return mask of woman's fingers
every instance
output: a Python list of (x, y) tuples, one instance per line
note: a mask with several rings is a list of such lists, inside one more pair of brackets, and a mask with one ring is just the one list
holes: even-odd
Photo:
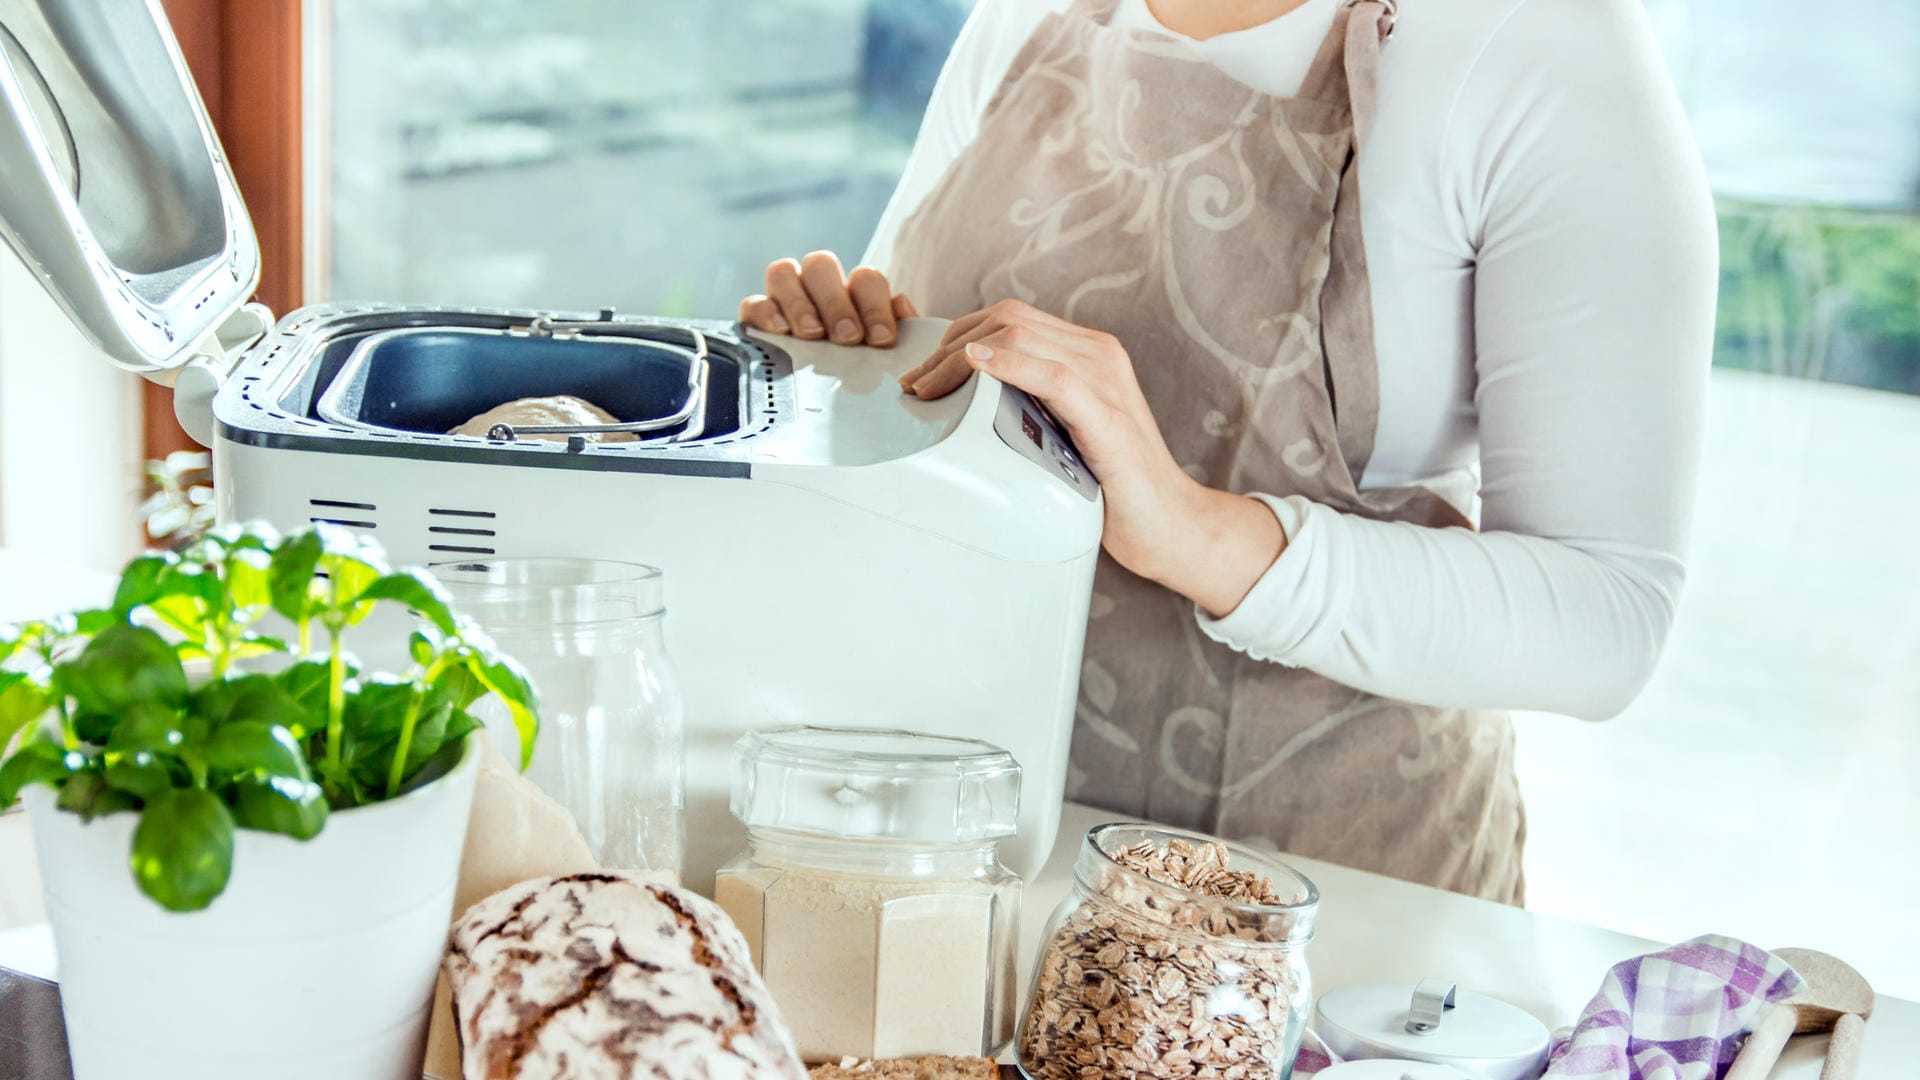
[(791, 334), (791, 326), (782, 313), (778, 304), (765, 294), (746, 297), (740, 304), (739, 322), (760, 331), (777, 334)]
[(926, 365), (906, 388), (914, 396), (923, 400), (933, 400), (947, 395), (966, 383), (975, 371), (964, 355), (955, 353), (930, 366)]
[(848, 291), (846, 275), (837, 257), (828, 251), (814, 251), (801, 260), (801, 276), (807, 292), (825, 325), (828, 337), (838, 345), (858, 345), (864, 340), (864, 331)]
[(770, 264), (766, 273), (766, 293), (775, 303), (796, 336), (808, 339), (818, 339), (825, 336), (825, 326), (802, 281), (802, 269), (798, 261), (788, 258)]
[(957, 332), (950, 328), (944, 340), (923, 363), (902, 377), (902, 386), (916, 392), (916, 383), (929, 373), (950, 363), (965, 362), (960, 357), (965, 346), (970, 342), (981, 341), (1052, 359), (1071, 360), (1089, 357), (1091, 353), (1088, 339), (1081, 335), (1067, 333), (1051, 323), (1028, 319), (1023, 312), (999, 312), (983, 319), (967, 319), (967, 327)]
[(904, 292), (896, 295), (892, 298), (893, 311), (897, 321), (918, 317), (920, 313), (912, 300)]
[(973, 342), (966, 346), (961, 354), (974, 369), (984, 371), (1003, 382), (1025, 391), (1045, 405), (1069, 430), (1069, 434), (1086, 450), (1089, 440), (1083, 437), (1088, 432), (1099, 432), (1111, 426), (1106, 420), (1113, 410), (1096, 395), (1087, 381), (1068, 364), (1039, 358), (1005, 347), (996, 348), (984, 342)]
[(885, 276), (873, 267), (858, 267), (847, 276), (846, 287), (863, 327), (864, 340), (867, 344), (882, 347), (892, 346), (898, 336), (891, 287)]

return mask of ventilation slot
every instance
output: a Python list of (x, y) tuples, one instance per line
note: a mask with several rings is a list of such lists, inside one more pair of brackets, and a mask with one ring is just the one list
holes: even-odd
[(308, 519), (313, 523), (321, 523), (366, 530), (377, 530), (377, 522), (367, 519), (378, 509), (377, 505), (360, 502), (324, 499), (310, 499), (309, 503), (315, 514)]
[(497, 535), (491, 524), (498, 516), (495, 512), (489, 511), (443, 508), (432, 508), (427, 511), (431, 518), (441, 519), (445, 524), (429, 524), (429, 540), (446, 541), (429, 544), (428, 551), (460, 555), (492, 555), (496, 553), (493, 547), (473, 546)]

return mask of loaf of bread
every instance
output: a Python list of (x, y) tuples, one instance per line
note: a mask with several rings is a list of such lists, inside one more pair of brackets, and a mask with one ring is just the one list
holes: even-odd
[[(451, 430), (448, 434), (487, 438), (494, 425), (505, 423), (513, 427), (609, 425), (621, 422), (615, 416), (591, 402), (569, 395), (523, 398), (497, 405)], [(588, 433), (583, 437), (589, 442), (621, 443), (639, 441), (635, 433)], [(518, 438), (565, 442), (570, 437), (566, 434), (550, 433), (517, 434)]]
[(465, 1080), (625, 1080), (636, 1077), (712, 1080), (799, 1080), (805, 1076), (787, 1029), (751, 962), (745, 940), (717, 906), (689, 892), (613, 873), (595, 872), (534, 880), (510, 887), (474, 905), (454, 925), (444, 968), (452, 991)]
[(820, 1065), (811, 1070), (810, 1080), (996, 1080), (1000, 1073), (997, 1064), (985, 1058), (977, 1057), (926, 1056), (913, 1058), (887, 1059), (863, 1062), (853, 1059), (846, 1059), (838, 1065)]
[[(571, 814), (503, 757), (493, 738), (476, 738), (473, 751), (479, 759), (472, 807), (457, 884), (453, 911), (457, 914), (500, 890), (530, 879), (599, 870), (597, 861)], [(460, 1050), (454, 1027), (450, 990), (444, 976), (437, 981), (425, 1063), (426, 1077), (452, 1079), (461, 1076)]]

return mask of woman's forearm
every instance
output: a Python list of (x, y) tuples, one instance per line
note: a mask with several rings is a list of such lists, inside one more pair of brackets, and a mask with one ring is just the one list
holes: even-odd
[(1257, 499), (1209, 488), (1195, 482), (1178, 502), (1168, 521), (1167, 549), (1148, 577), (1192, 600), (1211, 617), (1221, 618), (1235, 609), (1287, 548), (1287, 535), (1270, 509)]

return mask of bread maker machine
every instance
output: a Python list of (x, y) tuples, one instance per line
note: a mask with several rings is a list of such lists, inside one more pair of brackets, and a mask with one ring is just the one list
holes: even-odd
[[(318, 304), (274, 321), (251, 297), (259, 276), (258, 240), (158, 0), (0, 0), (0, 233), (83, 333), (116, 364), (173, 387), (182, 426), (212, 450), (220, 517), (295, 527), (326, 520), (375, 536), (396, 563), (432, 564), (492, 555), (593, 557), (649, 563), (665, 570), (668, 643), (686, 701), (688, 882), (703, 891), (742, 837), (726, 808), (729, 747), (748, 728), (804, 723), (898, 727), (991, 740), (1012, 752), (1025, 769), (1018, 841), (1006, 847), (1009, 865), (1029, 877), (1040, 868), (1057, 828), (1102, 511), (1099, 488), (1049, 417), (1026, 396), (983, 375), (938, 402), (902, 396), (895, 377), (938, 342), (941, 322), (909, 320), (895, 349), (881, 351), (750, 335), (737, 324), (580, 313), (370, 304)], [(475, 438), (445, 432), (506, 400), (564, 392), (610, 410), (635, 441), (534, 440), (503, 426)]]

